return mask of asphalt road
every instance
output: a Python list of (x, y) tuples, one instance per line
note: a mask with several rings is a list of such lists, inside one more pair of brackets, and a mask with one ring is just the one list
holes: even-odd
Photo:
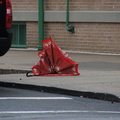
[(120, 103), (113, 103), (106, 101), (97, 100), (93, 99), (89, 99), (80, 97), (67, 96), (58, 94), (53, 94), (40, 92), (36, 91), (26, 90), (19, 89), (7, 88), (0, 87), (0, 120), (119, 120), (120, 118)]

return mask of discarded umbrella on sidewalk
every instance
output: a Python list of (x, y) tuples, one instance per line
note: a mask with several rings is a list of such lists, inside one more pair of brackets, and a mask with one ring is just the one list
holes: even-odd
[[(26, 75), (27, 77), (34, 76), (76, 76), (81, 74), (78, 71), (78, 63), (77, 63), (70, 59), (70, 57), (67, 53), (60, 49), (52, 39), (53, 38), (48, 38), (47, 40), (43, 40), (42, 43), (44, 49), (38, 53), (38, 55), (40, 58), (39, 62), (34, 66), (32, 67), (32, 71), (28, 72)], [(32, 75), (29, 74), (32, 73)]]

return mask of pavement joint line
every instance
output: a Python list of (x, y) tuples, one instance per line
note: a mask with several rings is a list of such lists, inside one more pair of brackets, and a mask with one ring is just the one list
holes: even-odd
[(47, 113), (52, 114), (68, 113), (91, 113), (104, 114), (120, 114), (120, 111), (91, 111), (77, 110), (59, 110), (55, 111), (0, 111), (0, 114), (49, 114)]
[(68, 100), (73, 98), (67, 97), (0, 97), (0, 100)]
[(69, 53), (82, 54), (94, 55), (98, 55), (111, 56), (120, 56), (120, 54), (110, 53), (104, 53), (92, 52), (88, 52), (80, 51), (76, 51), (64, 50), (65, 51)]

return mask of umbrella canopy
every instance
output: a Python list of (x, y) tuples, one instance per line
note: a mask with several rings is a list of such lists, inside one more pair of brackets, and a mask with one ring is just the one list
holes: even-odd
[(76, 76), (81, 74), (78, 71), (78, 63), (77, 63), (70, 59), (70, 57), (67, 53), (60, 49), (52, 39), (53, 38), (48, 38), (47, 40), (43, 40), (42, 42), (43, 46), (44, 49), (38, 53), (38, 55), (40, 58), (39, 62), (34, 66), (32, 68), (32, 73), (36, 76)]

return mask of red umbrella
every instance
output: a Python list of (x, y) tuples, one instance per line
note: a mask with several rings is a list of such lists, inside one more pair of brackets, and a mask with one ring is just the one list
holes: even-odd
[(78, 63), (77, 63), (70, 59), (70, 56), (65, 52), (60, 49), (52, 39), (53, 38), (47, 38), (49, 39), (45, 40), (42, 42), (43, 46), (44, 49), (38, 53), (38, 55), (40, 58), (39, 62), (34, 66), (32, 68), (32, 73), (36, 76), (76, 76), (81, 74), (78, 71)]

